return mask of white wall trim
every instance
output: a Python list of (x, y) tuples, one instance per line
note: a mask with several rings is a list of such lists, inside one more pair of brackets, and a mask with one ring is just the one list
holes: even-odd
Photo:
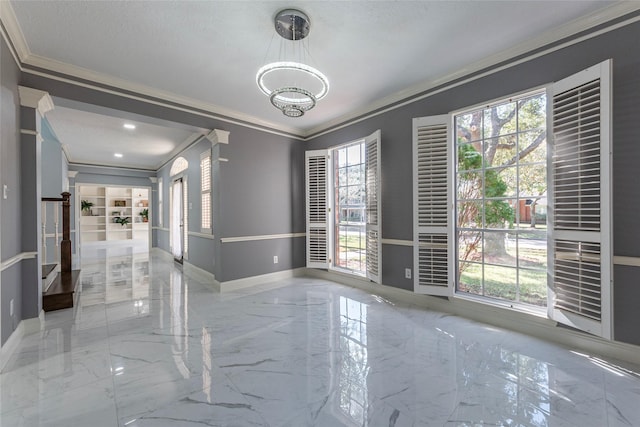
[(616, 255), (615, 257), (614, 255), (613, 260), (614, 265), (618, 265), (631, 266), (640, 267), (640, 257), (617, 256)]
[(8, 259), (1, 262), (0, 265), (0, 272), (5, 270), (18, 263), (24, 260), (36, 258), (38, 252), (23, 252)]
[(351, 276), (323, 270), (306, 269), (306, 275), (332, 281), (382, 295), (403, 303), (453, 314), (476, 321), (515, 331), (556, 343), (570, 349), (576, 349), (591, 353), (632, 363), (636, 365), (640, 364), (640, 347), (616, 341), (611, 341), (576, 330), (558, 327), (555, 322), (545, 317), (535, 316), (515, 309), (479, 303), (461, 298), (448, 299), (417, 294), (411, 291), (378, 284)]
[(295, 277), (304, 276), (306, 272), (306, 268), (299, 268), (295, 269), (286, 270), (238, 279), (222, 282), (216, 281), (216, 284), (219, 288), (220, 292), (227, 292), (251, 287), (264, 285), (289, 278)]
[(44, 117), (47, 112), (54, 109), (54, 103), (48, 92), (23, 86), (18, 86), (20, 105), (31, 108), (37, 109), (41, 116)]
[[(149, 177), (149, 180), (152, 181), (150, 182), (154, 184), (158, 182), (158, 178), (156, 177)], [(152, 190), (155, 191), (157, 190)]]
[(221, 243), (230, 243), (250, 241), (277, 239), (290, 238), (305, 237), (307, 233), (304, 232), (300, 233), (288, 233), (268, 235), (243, 236), (235, 237), (226, 237), (220, 239)]
[(170, 231), (169, 228), (161, 227), (157, 226), (153, 226), (152, 229), (152, 230), (156, 230), (161, 231), (168, 232)]
[(18, 347), (24, 334), (24, 321), (21, 321), (13, 332), (4, 344), (0, 349), (0, 372), (3, 372), (6, 365)]
[[(194, 276), (199, 280), (203, 282), (207, 282), (213, 284), (211, 285), (216, 285), (215, 275), (210, 272), (205, 270), (190, 263), (186, 261), (183, 261), (183, 269), (185, 273), (189, 275)], [(167, 252), (162, 250), (162, 252), (170, 256)]]
[[(19, 67), (21, 66), (20, 62), (30, 53), (27, 43), (10, 2), (6, 1), (0, 1), (0, 18), (8, 34), (6, 35), (10, 40), (12, 42), (7, 44), (14, 47), (18, 58), (15, 58)], [(11, 49), (13, 55), (14, 49)]]
[(394, 239), (390, 239), (382, 238), (382, 244), (384, 245), (388, 245), (407, 246), (412, 247), (414, 246), (413, 241), (409, 240)]
[(190, 236), (208, 239), (215, 239), (215, 235), (211, 234), (203, 233), (199, 232), (189, 231), (188, 234)]
[(67, 174), (68, 177), (71, 178), (76, 178), (76, 177), (79, 172), (77, 171), (68, 171)]
[(38, 317), (32, 319), (28, 319), (20, 321), (17, 327), (9, 337), (5, 343), (0, 349), (0, 372), (4, 372), (6, 365), (18, 347), (23, 337), (33, 333), (39, 332), (44, 322), (44, 311), (41, 311)]
[(229, 133), (231, 132), (217, 129), (214, 129), (205, 136), (211, 143), (213, 147), (218, 144), (229, 144)]

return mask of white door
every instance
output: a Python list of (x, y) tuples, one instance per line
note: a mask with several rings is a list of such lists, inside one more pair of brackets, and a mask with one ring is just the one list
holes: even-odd
[(171, 251), (176, 261), (182, 262), (183, 258), (183, 247), (182, 243), (184, 239), (183, 196), (183, 181), (181, 177), (173, 182), (170, 201), (171, 208), (170, 223), (170, 240)]

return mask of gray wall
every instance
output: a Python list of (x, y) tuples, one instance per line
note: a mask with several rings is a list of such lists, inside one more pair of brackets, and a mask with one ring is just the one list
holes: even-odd
[[(21, 183), (20, 176), (20, 151), (19, 100), (17, 88), (19, 80), (19, 71), (3, 38), (0, 43), (0, 68), (0, 121), (0, 160), (1, 164), (0, 169), (1, 178), (0, 187), (0, 233), (1, 239), (0, 256), (3, 261), (21, 253), (21, 221), (20, 209), (21, 205), (20, 190)], [(1, 341), (3, 345), (22, 319), (21, 272), (21, 266), (19, 262), (1, 273), (0, 279), (2, 308), (1, 313)], [(1, 197), (2, 184), (8, 186), (9, 192), (6, 200)], [(12, 298), (14, 302), (14, 316), (10, 318), (9, 303)]]
[[(382, 236), (387, 239), (412, 240), (412, 118), (443, 114), (557, 81), (609, 58), (613, 59), (613, 197), (614, 254), (640, 258), (640, 228), (637, 224), (637, 214), (640, 210), (640, 193), (635, 181), (640, 160), (637, 124), (640, 107), (640, 23), (635, 23), (540, 57), (444, 91), (408, 105), (312, 139), (307, 145), (307, 150), (324, 148), (364, 137), (381, 128), (382, 154)], [(632, 279), (640, 274), (639, 267), (615, 268), (614, 298), (616, 339), (640, 345), (640, 329), (636, 328), (640, 321), (640, 287)], [(412, 284), (403, 277), (405, 267), (412, 266), (412, 249), (408, 247), (383, 245), (383, 284), (411, 290)]]

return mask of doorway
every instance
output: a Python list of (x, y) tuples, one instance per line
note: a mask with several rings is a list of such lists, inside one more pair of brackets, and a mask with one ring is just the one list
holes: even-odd
[(170, 216), (170, 241), (171, 251), (175, 261), (182, 263), (184, 256), (184, 249), (183, 244), (185, 235), (184, 232), (184, 195), (185, 193), (183, 177), (173, 180), (171, 189), (170, 202), (171, 215)]

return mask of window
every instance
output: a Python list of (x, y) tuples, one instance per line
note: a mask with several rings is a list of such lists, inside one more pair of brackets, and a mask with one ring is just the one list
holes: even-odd
[(163, 226), (163, 179), (159, 177), (158, 182), (158, 226), (161, 227)]
[(546, 92), (541, 91), (452, 114), (414, 119), (413, 133), (414, 217), (414, 292), (438, 295), (474, 295), (488, 302), (546, 307), (548, 316), (556, 321), (607, 338), (612, 336), (611, 271), (612, 267), (611, 238), (610, 61), (606, 61), (549, 86)]
[(208, 150), (201, 154), (200, 160), (201, 178), (201, 232), (206, 233), (211, 233), (212, 229), (212, 216), (211, 193), (211, 150)]
[(380, 282), (380, 259), (381, 247), (380, 228), (379, 178), (380, 174), (379, 151), (380, 132), (378, 131), (365, 139), (343, 145), (327, 150), (310, 151), (306, 153), (307, 199), (307, 266), (313, 268), (334, 268), (366, 276), (373, 281)]
[(546, 214), (547, 182), (546, 95), (542, 92), (467, 111), (454, 115), (456, 154), (455, 194), (457, 255), (457, 291), (520, 303), (546, 306), (547, 300), (546, 272), (547, 268)]
[(334, 247), (334, 266), (362, 274), (366, 273), (366, 223), (365, 184), (365, 149), (364, 140), (346, 145), (332, 150), (334, 185), (332, 191), (334, 198), (334, 234), (335, 238)]

